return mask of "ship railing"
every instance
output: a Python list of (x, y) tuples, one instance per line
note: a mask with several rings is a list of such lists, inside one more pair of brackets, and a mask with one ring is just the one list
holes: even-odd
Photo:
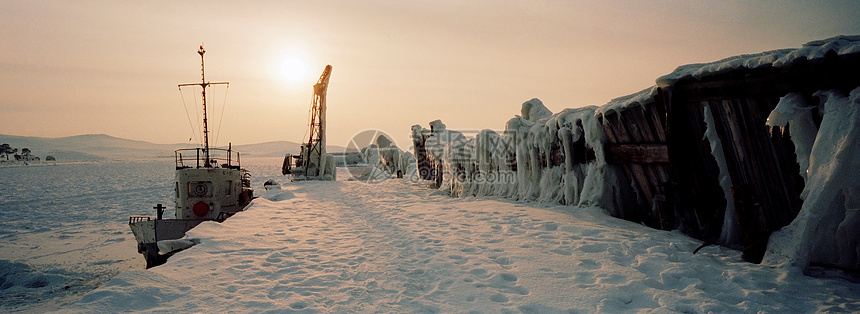
[(206, 160), (206, 152), (204, 148), (195, 148), (179, 149), (175, 151), (175, 155), (176, 169), (197, 168), (202, 168), (207, 167), (218, 168), (241, 169), (240, 162), (240, 152), (231, 149), (215, 148), (209, 147), (209, 161)]
[(243, 168), (239, 170), (243, 171), (242, 172), (241, 180), (242, 186), (246, 188), (250, 188), (251, 186), (251, 173), (246, 169)]
[(152, 219), (148, 216), (130, 216), (129, 221), (129, 225), (139, 222), (146, 221), (148, 221)]

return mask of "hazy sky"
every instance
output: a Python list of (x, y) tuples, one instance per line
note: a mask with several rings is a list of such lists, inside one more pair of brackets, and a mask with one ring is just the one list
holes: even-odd
[(176, 84), (200, 82), (198, 45), (205, 44), (207, 81), (230, 81), (230, 88), (210, 88), (212, 137), (220, 145), (257, 143), (276, 140), (305, 141), (313, 85), (327, 63), (333, 66), (328, 96), (329, 144), (345, 146), (353, 135), (367, 129), (379, 129), (391, 134), (402, 148), (410, 147), (410, 126), (440, 119), (453, 129), (502, 129), (524, 102), (537, 96), (553, 113), (568, 108), (602, 104), (653, 85), (655, 79), (684, 64), (715, 61), (729, 56), (792, 47), (837, 35), (860, 34), (860, 1), (290, 1), (24, 1), (0, 0), (0, 134), (53, 137), (98, 133), (157, 143), (183, 143), (193, 136), (185, 108), (195, 122), (198, 91), (187, 90), (181, 95)]

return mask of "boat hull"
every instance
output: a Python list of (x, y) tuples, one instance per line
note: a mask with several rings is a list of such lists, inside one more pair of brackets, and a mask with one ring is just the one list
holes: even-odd
[(159, 252), (158, 241), (171, 240), (179, 239), (185, 236), (185, 233), (205, 221), (215, 221), (213, 220), (189, 219), (150, 219), (146, 216), (134, 216), (130, 218), (129, 225), (138, 243), (138, 252), (142, 254), (146, 261), (146, 268), (154, 267), (163, 264), (167, 259), (171, 255), (176, 252)]

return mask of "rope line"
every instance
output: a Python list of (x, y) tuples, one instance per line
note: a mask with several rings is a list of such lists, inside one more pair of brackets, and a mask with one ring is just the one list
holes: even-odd
[(181, 87), (179, 87), (179, 92), (183, 103), (183, 107), (186, 113), (187, 118), (192, 132), (192, 136), (189, 140), (190, 142), (191, 138), (196, 138), (196, 132), (194, 132), (194, 126), (192, 120), (190, 119), (190, 115), (187, 109), (187, 105), (185, 100), (182, 91)]
[[(199, 107), (196, 101), (197, 97), (194, 97), (194, 104), (196, 116), (196, 119), (193, 121), (200, 121), (201, 116)], [(197, 125), (196, 130), (192, 129), (193, 130), (197, 133), (201, 133), (202, 135), (202, 123), (198, 122)], [(197, 144), (201, 146), (203, 145), (202, 141), (203, 139), (202, 138), (198, 138), (197, 140)], [(193, 92), (195, 88), (192, 87)]]
[(226, 109), (226, 104), (227, 96), (229, 89), (229, 85), (227, 85), (225, 91), (224, 97), (222, 105), (222, 110), (219, 119), (218, 130), (216, 133), (215, 144), (217, 145), (219, 137), (220, 137), (220, 132), (222, 128), (223, 117)]
[[(208, 119), (210, 127), (210, 134), (214, 133), (215, 128), (214, 121), (216, 119), (212, 118), (217, 114), (217, 108), (215, 108), (214, 93), (213, 94), (210, 89), (210, 94), (207, 94), (208, 98), (207, 106), (208, 114), (209, 119)], [(210, 143), (210, 147), (215, 147), (217, 146), (214, 140), (215, 137), (211, 137), (212, 141)]]

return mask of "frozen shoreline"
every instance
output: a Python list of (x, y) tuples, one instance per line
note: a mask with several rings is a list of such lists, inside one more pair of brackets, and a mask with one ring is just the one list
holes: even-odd
[[(129, 215), (154, 215), (153, 205), (161, 203), (168, 207), (169, 215), (173, 214), (173, 189), (171, 185), (174, 167), (173, 159), (150, 160), (58, 162), (58, 164), (0, 167), (0, 212), (5, 217), (0, 232), (0, 311), (42, 312), (56, 310), (77, 300), (124, 271), (144, 268), (146, 262), (137, 251), (135, 242), (127, 224)], [(281, 177), (275, 164), (280, 162), (280, 158), (249, 158), (246, 166), (256, 171), (251, 183), (260, 190), (268, 177)]]

